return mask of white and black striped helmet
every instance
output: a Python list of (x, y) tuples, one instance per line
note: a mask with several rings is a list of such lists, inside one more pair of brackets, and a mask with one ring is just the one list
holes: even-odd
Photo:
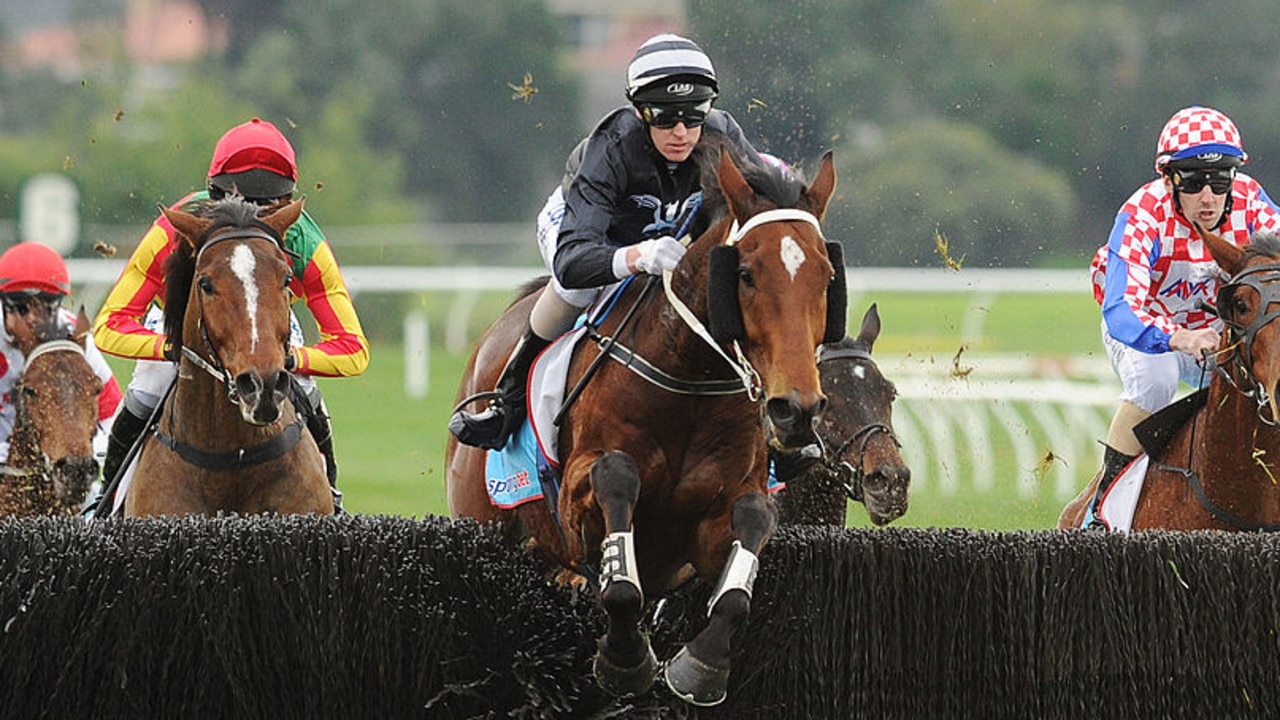
[(638, 49), (627, 69), (626, 97), (635, 104), (646, 103), (658, 104), (699, 102), (714, 99), (718, 93), (718, 84), (711, 60), (696, 43), (681, 36), (667, 33), (654, 36), (644, 42)]

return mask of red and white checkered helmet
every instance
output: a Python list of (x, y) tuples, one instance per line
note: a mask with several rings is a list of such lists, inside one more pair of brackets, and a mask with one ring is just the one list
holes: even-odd
[(1155, 162), (1156, 171), (1161, 173), (1169, 162), (1196, 157), (1206, 164), (1219, 165), (1224, 164), (1236, 166), (1246, 164), (1248, 157), (1242, 146), (1241, 136), (1235, 124), (1224, 114), (1214, 109), (1200, 106), (1191, 106), (1176, 112), (1163, 127), (1159, 137)]

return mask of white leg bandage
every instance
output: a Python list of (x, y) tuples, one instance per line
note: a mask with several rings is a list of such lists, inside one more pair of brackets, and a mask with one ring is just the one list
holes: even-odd
[(611, 582), (618, 581), (629, 582), (637, 588), (641, 589), (636, 561), (633, 531), (610, 533), (602, 543), (602, 554), (600, 578), (600, 588), (602, 592)]
[(747, 595), (749, 599), (752, 595), (752, 591), (758, 568), (759, 563), (756, 555), (742, 546), (740, 542), (735, 540), (720, 578), (720, 581), (708, 604), (708, 617), (720, 598), (729, 591), (735, 589), (742, 589)]

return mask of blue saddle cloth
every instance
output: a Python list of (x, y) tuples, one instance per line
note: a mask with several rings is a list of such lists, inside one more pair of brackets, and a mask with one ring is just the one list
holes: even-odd
[(488, 451), (486, 461), (486, 487), (493, 505), (505, 509), (510, 509), (528, 502), (542, 499), (545, 495), (540, 476), (540, 468), (545, 467), (548, 472), (550, 468), (540, 449), (530, 422), (526, 420), (501, 449)]

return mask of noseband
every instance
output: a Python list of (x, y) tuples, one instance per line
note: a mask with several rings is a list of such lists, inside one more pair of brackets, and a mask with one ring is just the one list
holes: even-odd
[[(839, 479), (849, 499), (860, 502), (863, 500), (863, 487), (865, 478), (864, 459), (870, 439), (878, 433), (884, 433), (900, 448), (901, 444), (890, 426), (882, 423), (870, 423), (860, 428), (829, 453), (824, 449), (822, 464)], [(869, 352), (854, 348), (834, 348), (824, 345), (820, 348), (817, 361), (819, 365), (824, 362), (836, 360), (846, 360), (863, 361), (873, 365), (874, 361)], [(844, 452), (856, 442), (858, 445), (857, 466), (843, 460)]]

